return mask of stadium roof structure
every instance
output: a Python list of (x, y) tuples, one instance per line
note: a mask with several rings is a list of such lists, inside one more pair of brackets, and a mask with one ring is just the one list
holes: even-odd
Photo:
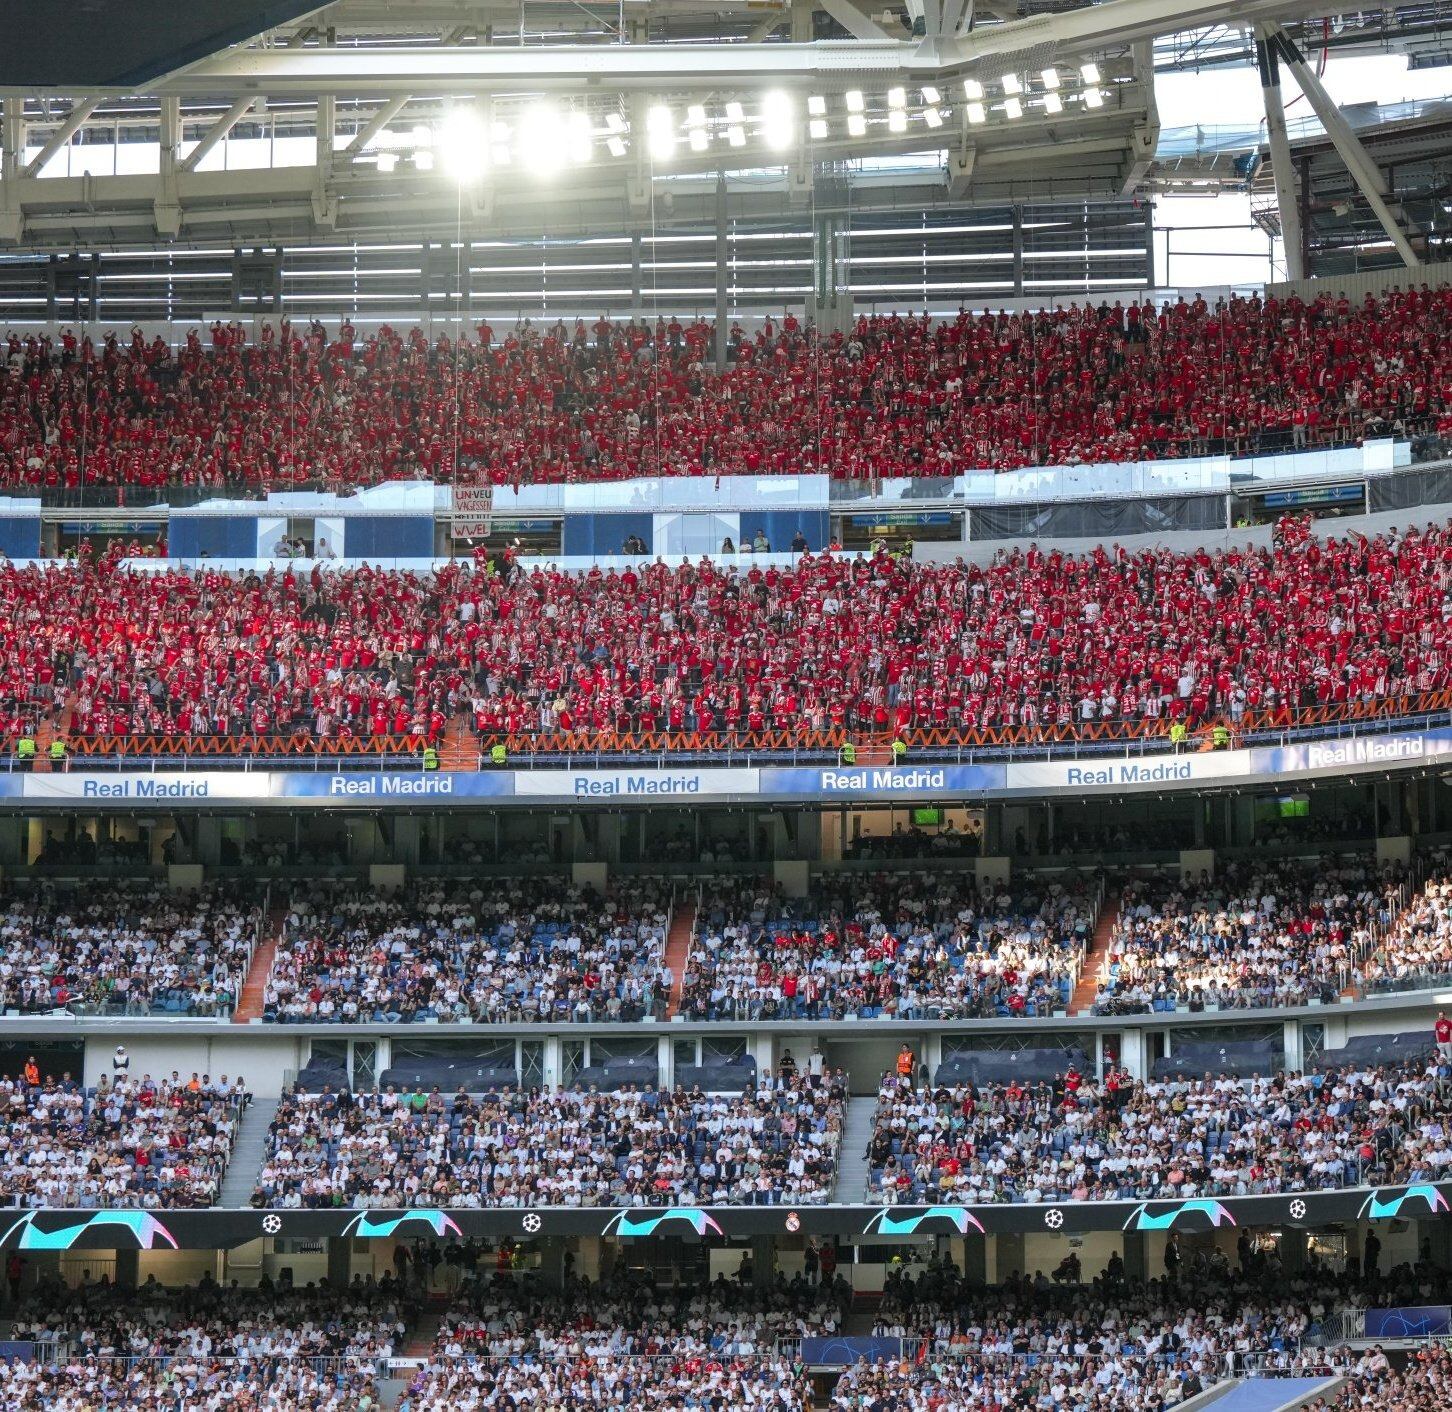
[[(1005, 0), (635, 0), (598, 5), (564, 0), (346, 0), (313, 9), (290, 2), (187, 6), (184, 21), (157, 0), (126, 6), (45, 6), (0, 63), (5, 118), (0, 126), (0, 246), (58, 250), (164, 243), (361, 240), (394, 234), (538, 230), (646, 229), (660, 217), (717, 221), (733, 199), (762, 209), (841, 209), (872, 188), (910, 189), (916, 203), (1121, 198), (1141, 190), (1154, 169), (1159, 129), (1152, 80), (1166, 37), (1196, 31), (1253, 33), (1273, 113), (1278, 66), (1289, 68), (1319, 114), (1329, 101), (1297, 49), (1295, 24), (1319, 13), (1312, 0), (1242, 0), (1229, 20), (1224, 0), (1114, 0), (1082, 5)], [(1403, 259), (1419, 259), (1364, 151), (1331, 109), (1326, 129)]]

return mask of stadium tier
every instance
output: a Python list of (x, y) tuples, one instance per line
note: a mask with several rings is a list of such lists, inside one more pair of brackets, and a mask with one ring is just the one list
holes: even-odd
[(727, 369), (713, 367), (713, 326), (674, 320), (521, 325), (501, 335), (482, 323), (469, 338), (382, 329), (361, 339), (347, 321), (331, 342), (316, 322), (305, 331), (263, 321), (255, 342), (217, 325), (207, 343), (195, 329), (176, 350), (159, 339), (9, 334), (8, 375), (0, 402), (0, 483), (21, 487), (108, 485), (235, 487), (360, 486), (395, 478), (516, 483), (823, 471), (842, 478), (951, 474), (963, 465), (1005, 469), (1331, 445), (1394, 429), (1399, 434), (1443, 429), (1448, 292), (1411, 290), (1358, 301), (1326, 296), (1072, 305), (1052, 311), (948, 317), (860, 316), (848, 330), (824, 333), (790, 315), (750, 336), (733, 326)]
[(1447, 261), (1448, 71), (1437, 13), (1171, 1), (635, 0), (628, 6), (446, 0), (33, 2), (0, 43), (0, 1412), (1448, 1412), (1452, 1401), (1452, 264)]
[(1180, 730), (1244, 732), (1339, 720), (1432, 713), (1445, 707), (1449, 682), (1442, 568), (1452, 542), (1448, 525), (1323, 541), (1288, 521), (1275, 548), (1064, 552), (1051, 547), (1001, 552), (988, 564), (906, 562), (892, 556), (803, 558), (792, 567), (738, 567), (704, 561), (577, 573), (545, 568), (491, 574), (456, 565), (425, 575), (363, 568), (230, 574), (200, 568), (129, 573), (109, 554), (94, 564), (7, 566), (0, 573), (5, 659), (3, 710), (13, 739), (43, 722), (67, 732), (85, 754), (138, 749), (132, 737), (180, 737), (245, 751), (257, 737), (281, 737), (289, 746), (417, 751), (467, 716), (484, 745), (527, 751), (602, 748), (647, 753), (732, 743), (832, 749), (847, 741), (900, 738), (907, 747), (1145, 737), (1168, 745)]

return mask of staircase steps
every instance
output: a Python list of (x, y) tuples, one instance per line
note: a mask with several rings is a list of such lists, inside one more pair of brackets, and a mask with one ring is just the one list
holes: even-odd
[(262, 937), (254, 950), (238, 1004), (232, 1016), (233, 1024), (247, 1024), (260, 1019), (263, 1012), (263, 997), (276, 955), (278, 940), (281, 936), (288, 910), (287, 901), (274, 903), (264, 922)]
[(1070, 1013), (1074, 1015), (1085, 1014), (1090, 1011), (1097, 995), (1098, 986), (1105, 977), (1114, 929), (1121, 907), (1121, 893), (1107, 895), (1096, 925), (1090, 947), (1085, 957), (1078, 982), (1070, 999)]
[(248, 1207), (257, 1184), (257, 1178), (267, 1154), (268, 1132), (280, 1102), (279, 1098), (265, 1099), (255, 1098), (243, 1114), (218, 1199), (218, 1206), (231, 1210)]
[(480, 752), (471, 722), (467, 715), (459, 715), (450, 721), (438, 746), (441, 770), (455, 771), (474, 771), (478, 769)]
[(671, 990), (667, 1010), (667, 1018), (674, 1017), (678, 1011), (682, 997), (684, 978), (695, 928), (697, 910), (694, 902), (686, 902), (674, 911), (667, 937), (665, 953), (665, 964), (672, 974)]
[(870, 1172), (867, 1150), (874, 1130), (877, 1098), (858, 1096), (848, 1098), (837, 1164), (837, 1174), (832, 1200), (836, 1204), (858, 1204), (866, 1201)]

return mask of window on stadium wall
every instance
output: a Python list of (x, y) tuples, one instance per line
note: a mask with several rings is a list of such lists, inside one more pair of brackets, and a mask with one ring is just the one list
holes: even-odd
[[(233, 313), (338, 320), (346, 316), (363, 328), (387, 322), (402, 326), (460, 318), (509, 324), (521, 316), (570, 319), (662, 311), (711, 318), (715, 305), (716, 234), (711, 227), (659, 227), (652, 233), (493, 239), (320, 244), (249, 249), (169, 247), (165, 250), (0, 256), (0, 318), (11, 324), (200, 321)], [(1097, 203), (1077, 201), (1015, 207), (855, 212), (843, 215), (838, 267), (858, 310), (883, 312), (989, 306), (1026, 295), (1048, 302), (1146, 286), (1151, 278), (1147, 241), (1148, 208), (1130, 201)], [(804, 307), (813, 287), (813, 216), (806, 210), (779, 221), (735, 221), (728, 232), (728, 296), (733, 318)]]

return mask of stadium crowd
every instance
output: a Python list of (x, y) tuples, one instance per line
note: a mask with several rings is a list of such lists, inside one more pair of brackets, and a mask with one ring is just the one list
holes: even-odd
[(276, 1283), (266, 1273), (256, 1286), (223, 1285), (207, 1274), (194, 1286), (164, 1286), (153, 1275), (134, 1289), (103, 1281), (72, 1286), (46, 1281), (29, 1293), (14, 1319), (10, 1337), (67, 1346), (72, 1354), (96, 1359), (141, 1358), (232, 1360), (255, 1363), (322, 1358), (374, 1360), (390, 1357), (406, 1332), (410, 1306), (401, 1287), (390, 1273), (378, 1281), (357, 1279), (347, 1288)]
[(768, 881), (723, 879), (703, 881), (698, 925), (683, 980), (681, 1011), (695, 1018), (743, 1020), (789, 1018), (840, 1019), (848, 1015), (924, 1019), (1046, 1014), (1066, 1003), (1095, 922), (1098, 895), (1091, 883), (1075, 880), (979, 887), (972, 874), (855, 873), (818, 878), (809, 898), (788, 899)]
[(629, 1356), (749, 1357), (775, 1353), (778, 1340), (839, 1333), (852, 1298), (849, 1286), (839, 1277), (814, 1283), (799, 1275), (789, 1280), (779, 1273), (766, 1287), (719, 1277), (704, 1286), (657, 1287), (650, 1278), (619, 1269), (597, 1282), (568, 1277), (558, 1290), (537, 1289), (510, 1276), (476, 1279), (463, 1286), (439, 1327), (434, 1354), (442, 1359), (539, 1357), (552, 1360)]
[(110, 561), (0, 567), (0, 715), (12, 737), (40, 718), (66, 719), (73, 736), (268, 735), (423, 744), (464, 712), (488, 740), (696, 731), (760, 738), (766, 732), (902, 733), (1016, 728), (1079, 731), (1114, 723), (1164, 735), (1216, 719), (1236, 727), (1256, 714), (1322, 706), (1368, 709), (1452, 686), (1448, 601), (1452, 526), (1321, 541), (1293, 524), (1273, 548), (1129, 552), (1110, 546), (1076, 557), (1054, 549), (1000, 550), (988, 564), (918, 563), (892, 557), (805, 556), (792, 568), (743, 567), (716, 560), (570, 574), (551, 567), (492, 574), (459, 562), (429, 575), (361, 568), (228, 574), (216, 570), (131, 572)]
[(1367, 1350), (1352, 1367), (1350, 1379), (1329, 1404), (1331, 1412), (1438, 1412), (1452, 1405), (1452, 1354), (1445, 1345), (1432, 1343), (1416, 1348), (1404, 1355), (1405, 1360), (1395, 1367), (1380, 1345)]
[(362, 340), (346, 319), (331, 342), (322, 325), (262, 324), (253, 343), (238, 325), (191, 331), (175, 351), (159, 339), (11, 333), (0, 373), (0, 484), (28, 488), (168, 484), (275, 489), (318, 483), (344, 489), (399, 478), (524, 483), (684, 475), (828, 473), (838, 478), (946, 474), (965, 470), (1125, 461), (1311, 446), (1441, 426), (1450, 294), (1423, 288), (1365, 298), (1232, 298), (967, 315), (935, 322), (925, 316), (861, 315), (851, 329), (822, 336), (790, 315), (750, 335), (733, 325), (726, 369), (713, 367), (713, 326), (665, 319), (536, 327), (525, 319), (501, 337), (485, 323), (457, 341), (384, 327)]
[(12, 890), (0, 899), (0, 1009), (35, 1013), (68, 1008), (76, 1012), (142, 1015), (157, 1011), (206, 1016), (230, 1013), (244, 979), (261, 916), (260, 905), (239, 891), (215, 886), (188, 893), (156, 884), (107, 881), (79, 888), (46, 886)]
[(915, 1086), (910, 1077), (885, 1077), (868, 1152), (870, 1199), (902, 1203), (939, 1200), (1041, 1202), (1245, 1195), (1445, 1179), (1452, 1164), (1452, 1060), (1254, 1077), (1207, 1074), (1198, 1079), (1136, 1080), (1114, 1069), (1100, 1083), (1072, 1068), (1056, 1081)]
[(671, 905), (668, 885), (651, 879), (617, 881), (606, 894), (565, 885), (553, 877), (528, 880), (423, 881), (392, 894), (319, 884), (294, 895), (264, 993), (264, 1018), (281, 1022), (434, 1021), (634, 1021), (663, 1015), (672, 979), (663, 959)]
[(0, 1204), (24, 1207), (203, 1207), (215, 1203), (247, 1094), (244, 1080), (174, 1073), (168, 1078), (104, 1076), (94, 1089), (86, 1089), (69, 1074), (42, 1078), (31, 1059), (21, 1079), (0, 1079)]
[(547, 1362), (531, 1358), (503, 1361), (481, 1360), (433, 1361), (417, 1376), (398, 1405), (400, 1412), (471, 1412), (494, 1407), (569, 1408), (584, 1412), (635, 1412), (651, 1408), (751, 1409), (755, 1412), (806, 1412), (813, 1405), (805, 1370), (786, 1358), (766, 1356), (756, 1358), (707, 1355), (647, 1358), (610, 1354)]
[[(1330, 1001), (1353, 979), (1379, 942), (1394, 964), (1415, 965), (1426, 953), (1424, 928), (1407, 924), (1389, 935), (1407, 877), (1405, 869), (1367, 857), (1329, 855), (1323, 858), (1255, 859), (1224, 864), (1215, 876), (1131, 880), (1124, 888), (1094, 1009), (1100, 1014), (1172, 1010), (1181, 1003), (1194, 1010), (1305, 1004), (1308, 999)], [(1407, 937), (1409, 956), (1401, 962), (1402, 935)], [(1377, 962), (1372, 974), (1382, 975), (1386, 962)], [(1440, 900), (1441, 884), (1434, 884), (1434, 900)], [(1414, 902), (1418, 917), (1426, 909)]]
[(0, 1367), (0, 1399), (7, 1412), (91, 1412), (102, 1407), (111, 1412), (154, 1412), (158, 1408), (184, 1409), (188, 1412), (255, 1412), (375, 1412), (381, 1405), (378, 1381), (372, 1365), (347, 1365), (335, 1370), (320, 1370), (308, 1362), (278, 1362), (263, 1369), (184, 1356), (168, 1363), (119, 1361), (77, 1357), (55, 1363), (6, 1360)]
[(1443, 983), (1452, 968), (1452, 856), (1442, 849), (1422, 859), (1426, 878), (1377, 939), (1373, 950), (1360, 967), (1361, 984), (1369, 991), (1404, 989), (1427, 983)]
[(253, 1204), (272, 1207), (386, 1206), (626, 1206), (652, 1203), (794, 1205), (825, 1203), (830, 1198), (842, 1125), (846, 1083), (840, 1075), (809, 1076), (762, 1071), (748, 1090), (738, 1096), (630, 1087), (611, 1092), (516, 1090), (446, 1096), (438, 1091), (362, 1093), (296, 1091), (284, 1098), (271, 1126), (268, 1152), (260, 1172)]

